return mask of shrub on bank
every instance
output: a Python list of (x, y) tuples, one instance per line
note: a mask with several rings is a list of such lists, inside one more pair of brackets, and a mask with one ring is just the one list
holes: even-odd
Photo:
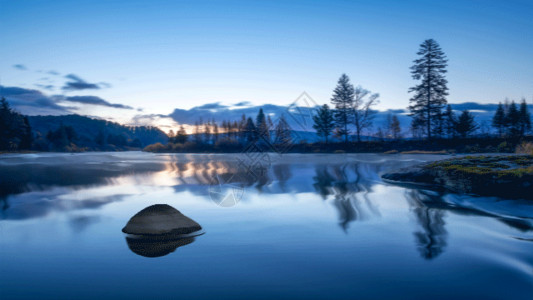
[(518, 145), (515, 152), (518, 154), (524, 154), (533, 155), (533, 143), (529, 142), (525, 142), (519, 145)]

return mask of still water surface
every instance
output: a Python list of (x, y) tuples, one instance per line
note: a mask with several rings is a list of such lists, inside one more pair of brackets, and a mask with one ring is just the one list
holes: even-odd
[[(251, 173), (238, 165), (239, 155), (173, 154), (121, 153), (45, 154), (5, 155), (0, 157), (0, 294), (2, 299), (25, 298), (94, 298), (99, 297), (164, 298), (271, 299), (277, 298), (402, 299), (533, 299), (533, 202), (451, 194), (384, 183), (379, 176), (385, 171), (445, 157), (420, 155), (335, 154), (270, 155), (268, 168)], [(199, 223), (205, 233), (193, 238), (139, 247), (129, 242), (121, 230), (132, 216), (146, 207), (158, 203), (169, 204)], [(231, 178), (231, 185), (222, 183)]]

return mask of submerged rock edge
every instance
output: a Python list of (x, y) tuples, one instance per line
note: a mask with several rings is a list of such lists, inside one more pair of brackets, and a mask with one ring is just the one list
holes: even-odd
[[(380, 176), (384, 182), (400, 185), (412, 185), (434, 189), (444, 189), (454, 193), (467, 194), (482, 196), (493, 196), (511, 199), (524, 199), (533, 200), (533, 194), (530, 190), (533, 186), (533, 156), (528, 156), (510, 155), (506, 156), (467, 156), (459, 158), (453, 158), (425, 163), (385, 173)], [(517, 161), (521, 161), (521, 166), (511, 165)], [(504, 163), (510, 163), (511, 167), (505, 167)]]

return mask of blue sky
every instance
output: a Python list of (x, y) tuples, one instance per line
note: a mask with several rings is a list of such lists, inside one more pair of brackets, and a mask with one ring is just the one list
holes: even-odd
[(97, 97), (111, 105), (87, 105), (78, 108), (81, 113), (117, 118), (142, 113), (169, 114), (176, 108), (186, 109), (208, 103), (219, 102), (226, 104), (248, 101), (255, 105), (266, 104), (288, 105), (303, 91), (307, 91), (319, 104), (328, 103), (337, 80), (342, 73), (347, 73), (354, 83), (381, 94), (380, 109), (408, 107), (408, 90), (414, 83), (408, 70), (421, 42), (428, 38), (435, 38), (449, 57), (449, 103), (469, 102), (492, 103), (509, 98), (533, 101), (533, 1), (173, 1), (14, 1), (0, 0), (0, 85), (36, 89), (47, 95), (55, 95), (61, 99), (83, 96)]

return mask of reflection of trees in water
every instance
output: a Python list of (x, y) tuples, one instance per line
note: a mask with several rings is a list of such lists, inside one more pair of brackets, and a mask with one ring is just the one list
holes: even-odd
[[(176, 178), (178, 185), (174, 186), (177, 192), (187, 190), (195, 194), (205, 195), (209, 192), (204, 186), (217, 185), (221, 184), (226, 185), (239, 186), (243, 188), (248, 187), (255, 187), (258, 192), (262, 192), (264, 187), (272, 183), (272, 176), (269, 172), (269, 168), (261, 165), (249, 165), (243, 164), (236, 160), (232, 161), (215, 161), (200, 160), (184, 163), (174, 162), (168, 162), (166, 168), (169, 176)], [(280, 175), (285, 182), (290, 178), (289, 166), (284, 166), (285, 170), (278, 170), (276, 176)]]
[[(313, 178), (313, 188), (325, 199), (333, 195), (333, 204), (339, 214), (340, 226), (346, 231), (352, 221), (359, 220), (367, 216), (369, 212), (379, 216), (379, 212), (368, 198), (368, 194), (372, 191), (372, 187), (375, 183), (374, 179), (380, 168), (380, 164), (366, 164), (354, 162), (349, 164), (339, 164), (333, 165), (321, 164), (315, 169), (316, 174)], [(205, 193), (204, 185), (212, 185), (221, 183), (245, 187), (253, 187), (259, 192), (263, 192), (265, 186), (271, 185), (275, 179), (281, 192), (286, 193), (291, 189), (300, 192), (308, 189), (309, 185), (296, 182), (289, 187), (288, 182), (293, 176), (293, 166), (289, 163), (274, 163), (270, 169), (263, 166), (245, 165), (240, 164), (236, 161), (221, 161), (214, 165), (209, 162), (196, 162), (187, 164), (185, 173), (173, 172), (181, 175), (183, 180), (187, 185), (175, 186), (176, 190), (186, 189), (198, 193)], [(174, 163), (171, 170), (178, 170), (181, 168)], [(195, 189), (194, 185), (199, 188)]]
[[(76, 209), (91, 208), (96, 208), (111, 202), (119, 201), (123, 195), (117, 195), (76, 201), (74, 205), (66, 205), (63, 200), (50, 201), (49, 197), (56, 197), (56, 192), (52, 191), (54, 188), (65, 187), (71, 190), (78, 190), (87, 188), (114, 184), (114, 180), (119, 177), (153, 173), (164, 169), (164, 164), (158, 163), (137, 163), (133, 164), (113, 163), (90, 164), (81, 162), (77, 164), (69, 161), (60, 161), (56, 164), (34, 163), (2, 165), (0, 169), (0, 206), (3, 219), (26, 219), (44, 216), (54, 210)], [(28, 193), (29, 192), (41, 192), (41, 194), (30, 197), (19, 196), (17, 199), (24, 202), (24, 207), (20, 206), (10, 205), (9, 196)]]
[(408, 190), (406, 193), (407, 202), (408, 202), (419, 226), (419, 230), (414, 232), (418, 250), (423, 258), (428, 259), (433, 259), (443, 252), (447, 244), (447, 232), (445, 228), (445, 223), (444, 219), (445, 215), (445, 211), (437, 207), (430, 208), (424, 203), (436, 203), (441, 202), (442, 195), (437, 193), (429, 192), (421, 190)]
[(4, 211), (8, 209), (9, 208), (9, 204), (7, 200), (7, 196), (0, 196), (1, 207), (2, 211)]
[(371, 164), (364, 164), (353, 162), (355, 163), (331, 165), (320, 165), (315, 170), (314, 183), (313, 185), (318, 194), (325, 200), (330, 196), (333, 196), (333, 205), (337, 210), (339, 217), (339, 225), (345, 232), (351, 222), (366, 218), (369, 214), (369, 212), (373, 215), (379, 215), (379, 211), (375, 205), (368, 199), (368, 194), (372, 191), (372, 187), (375, 183), (372, 179), (371, 173), (377, 174), (379, 166)]
[(278, 182), (280, 187), (283, 192), (287, 192), (287, 182), (292, 176), (291, 169), (290, 171), (290, 166), (287, 164), (275, 164), (273, 167), (273, 172), (275, 177)]
[[(486, 217), (499, 221), (513, 229), (522, 232), (532, 231), (533, 227), (528, 219), (511, 217), (477, 209), (458, 205), (453, 200), (450, 202), (444, 200), (445, 193), (433, 191), (413, 189), (408, 189), (405, 194), (407, 201), (420, 229), (414, 232), (418, 250), (423, 258), (430, 259), (434, 258), (442, 253), (447, 245), (447, 232), (445, 228), (445, 220), (446, 212), (450, 212), (456, 215)], [(446, 195), (449, 197), (455, 197), (458, 195)]]

